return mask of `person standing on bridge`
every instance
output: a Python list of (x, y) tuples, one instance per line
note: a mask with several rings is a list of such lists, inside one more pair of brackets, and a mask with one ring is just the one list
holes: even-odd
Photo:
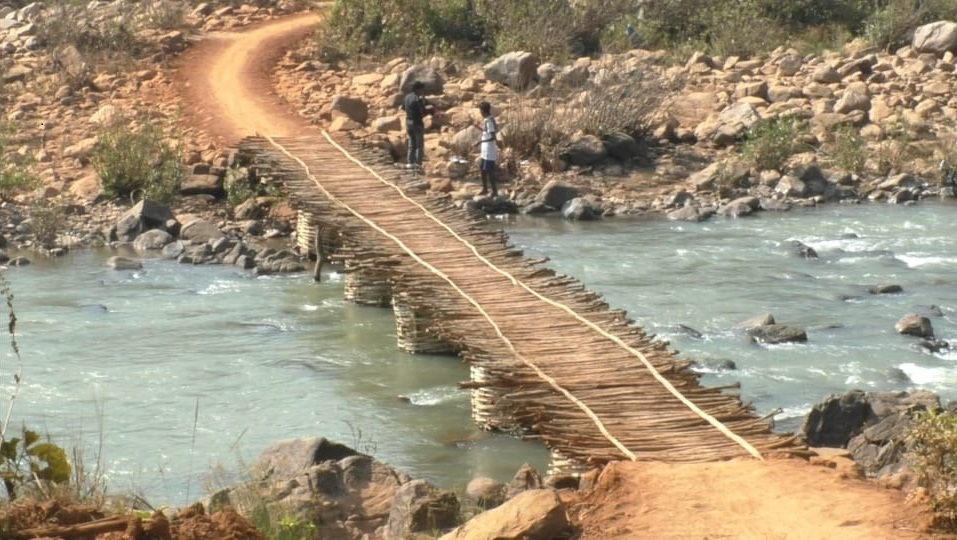
[(482, 133), (479, 143), (480, 149), (480, 174), (483, 186), (480, 195), (490, 194), (494, 198), (498, 195), (494, 177), (498, 150), (496, 145), (497, 125), (494, 116), (492, 115), (490, 102), (483, 101), (477, 106), (483, 118)]
[(420, 81), (414, 81), (410, 93), (405, 96), (403, 106), (406, 116), (406, 126), (408, 138), (407, 168), (421, 169), (424, 157), (424, 119), (427, 109), (427, 103), (423, 96), (425, 87), (424, 83)]

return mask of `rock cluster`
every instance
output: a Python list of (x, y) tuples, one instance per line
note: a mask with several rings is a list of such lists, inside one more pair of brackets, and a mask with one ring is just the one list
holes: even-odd
[[(907, 447), (906, 436), (913, 423), (914, 414), (921, 411), (938, 410), (942, 407), (938, 395), (930, 391), (900, 392), (864, 392), (860, 390), (853, 390), (845, 393), (832, 395), (813, 407), (806, 417), (801, 428), (801, 433), (812, 447), (844, 448), (869, 477), (880, 477), (897, 474), (907, 466), (902, 457)], [(957, 403), (952, 403), (948, 408), (957, 409)]]
[[(441, 489), (423, 480), (416, 480), (367, 455), (324, 438), (312, 437), (277, 442), (265, 450), (254, 467), (251, 481), (243, 485), (222, 490), (205, 502), (212, 510), (229, 505), (248, 511), (258, 507), (273, 515), (297, 522), (314, 524), (316, 538), (381, 538), (399, 540), (450, 531), (443, 539), (516, 538), (550, 540), (571, 532), (564, 504), (554, 490), (543, 488), (537, 473), (526, 465), (508, 486), (489, 479), (475, 479), (462, 500), (453, 492)], [(486, 507), (495, 509), (481, 514)], [(456, 526), (470, 518), (464, 525)]]
[[(531, 54), (515, 51), (486, 64), (461, 65), (439, 57), (418, 64), (397, 57), (369, 74), (318, 61), (308, 50), (289, 54), (280, 90), (307, 116), (333, 131), (346, 132), (380, 146), (401, 161), (405, 143), (399, 103), (404, 88), (413, 78), (428, 83), (432, 100), (443, 113), (428, 117), (426, 145), (430, 173), (457, 180), (474, 175), (470, 157), (462, 151), (476, 138), (474, 106), (483, 99), (492, 102), (504, 130), (527, 110), (554, 105), (551, 91), (558, 88), (579, 102), (616, 77), (647, 75), (682, 86), (649, 121), (648, 133), (660, 146), (652, 169), (636, 141), (599, 140), (585, 133), (567, 133), (561, 181), (575, 185), (583, 199), (567, 211), (553, 204), (548, 207), (572, 219), (653, 211), (668, 212), (672, 219), (702, 220), (715, 214), (736, 217), (760, 210), (777, 210), (829, 201), (881, 201), (906, 203), (930, 196), (953, 196), (953, 186), (940, 185), (939, 161), (951, 158), (954, 136), (950, 128), (957, 119), (954, 49), (937, 39), (957, 24), (944, 21), (916, 30), (913, 44), (890, 54), (854, 41), (842, 52), (804, 55), (785, 47), (756, 58), (714, 57), (699, 53), (680, 66), (667, 65), (664, 51), (636, 50), (595, 59), (583, 58), (563, 67), (541, 62)], [(743, 161), (734, 151), (759, 121), (778, 118), (796, 118), (809, 126), (801, 141), (811, 150), (793, 155), (782, 168), (763, 170)], [(512, 197), (524, 212), (541, 212), (539, 189), (556, 175), (547, 175), (533, 163), (524, 163), (503, 173), (513, 178)], [(844, 170), (833, 157), (835, 133), (843, 128), (858, 136), (866, 159), (859, 170)], [(442, 191), (454, 191), (456, 186), (439, 182)]]

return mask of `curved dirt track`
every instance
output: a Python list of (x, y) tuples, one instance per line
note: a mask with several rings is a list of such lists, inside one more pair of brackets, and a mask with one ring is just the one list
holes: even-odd
[[(918, 532), (921, 515), (917, 508), (907, 505), (900, 491), (882, 489), (868, 483), (842, 480), (837, 471), (790, 460), (765, 462), (739, 461), (701, 465), (668, 465), (653, 463), (620, 463), (609, 466), (597, 487), (575, 511), (583, 526), (585, 538), (777, 538), (800, 539), (835, 538), (912, 538), (929, 537)], [(283, 103), (271, 89), (271, 68), (287, 48), (310, 33), (320, 18), (309, 13), (276, 21), (236, 34), (219, 34), (203, 41), (185, 56), (178, 83), (184, 108), (185, 122), (206, 133), (219, 144), (231, 144), (250, 134), (285, 136), (319, 132)]]
[(219, 145), (230, 145), (249, 135), (293, 136), (307, 134), (319, 134), (318, 130), (280, 100), (272, 87), (271, 75), (276, 63), (290, 47), (310, 35), (321, 20), (316, 14), (306, 13), (259, 25), (240, 34), (230, 33), (218, 33), (208, 36), (190, 50), (183, 58), (176, 85), (181, 95), (185, 122), (208, 135)]

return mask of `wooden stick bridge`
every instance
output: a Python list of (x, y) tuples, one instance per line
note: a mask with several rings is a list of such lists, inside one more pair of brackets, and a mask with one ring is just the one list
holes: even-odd
[(457, 352), (471, 368), (471, 382), (461, 384), (472, 391), (473, 418), (485, 429), (510, 431), (541, 440), (553, 453), (553, 466), (569, 471), (621, 459), (696, 462), (783, 453), (801, 453), (803, 449), (794, 436), (771, 433), (770, 425), (726, 388), (701, 387), (697, 374), (664, 343), (654, 340), (574, 279), (557, 274), (509, 245), (507, 236), (452, 205), (447, 198), (426, 193), (422, 180), (394, 166), (381, 152), (323, 134), (317, 137), (250, 137), (241, 142), (241, 150), (255, 154), (258, 166), (281, 178), (300, 214), (300, 236), (324, 236), (310, 229), (335, 230), (341, 243), (334, 255), (346, 266), (346, 296), (358, 302), (394, 306), (401, 347), (411, 351)]

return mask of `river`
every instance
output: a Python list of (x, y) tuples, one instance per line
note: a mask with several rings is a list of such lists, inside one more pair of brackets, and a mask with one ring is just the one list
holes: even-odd
[[(13, 423), (50, 434), (62, 446), (79, 448), (88, 471), (99, 471), (112, 493), (136, 492), (154, 505), (182, 505), (242, 478), (244, 469), (272, 442), (291, 437), (324, 436), (358, 448), (410, 474), (457, 490), (478, 474), (507, 480), (524, 461), (544, 470), (548, 453), (536, 444), (478, 431), (471, 426), (467, 393), (456, 388), (469, 374), (459, 358), (406, 354), (396, 350), (392, 310), (355, 306), (342, 301), (342, 276), (332, 269), (318, 285), (307, 275), (256, 277), (232, 267), (183, 265), (149, 258), (140, 271), (116, 272), (105, 268), (106, 251), (84, 251), (6, 271), (13, 290), (24, 376), (12, 413)], [(550, 256), (552, 268), (576, 277), (689, 358), (700, 361), (705, 385), (741, 382), (740, 395), (762, 414), (779, 409), (777, 429), (795, 430), (809, 407), (828, 394), (854, 388), (869, 390), (930, 389), (957, 400), (957, 351), (931, 355), (918, 349), (915, 339), (898, 335), (893, 326), (906, 312), (929, 313), (938, 338), (957, 344), (957, 239), (951, 228), (957, 206), (923, 203), (918, 209), (887, 205), (838, 206), (700, 223), (621, 219), (587, 223), (525, 217), (499, 222), (528, 256)], [(808, 343), (767, 347), (750, 343), (731, 329), (736, 323), (768, 311), (781, 323), (806, 327)], [(15, 360), (4, 336), (0, 377), (9, 395)], [(791, 255), (792, 239), (813, 247), (821, 257), (809, 260)], [(902, 294), (871, 295), (866, 287), (890, 282), (903, 286)], [(716, 368), (729, 359), (735, 370)]]

